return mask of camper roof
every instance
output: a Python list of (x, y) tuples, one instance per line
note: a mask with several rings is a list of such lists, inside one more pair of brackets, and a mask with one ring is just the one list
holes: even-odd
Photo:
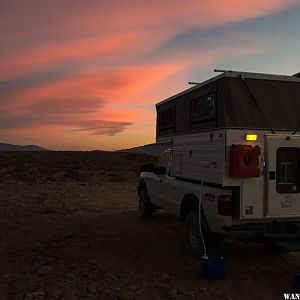
[(281, 81), (296, 82), (300, 83), (300, 72), (295, 74), (296, 75), (285, 75), (269, 74), (261, 73), (245, 72), (239, 71), (223, 70), (219, 70), (216, 69), (213, 71), (217, 72), (221, 72), (221, 74), (205, 81), (197, 84), (194, 86), (157, 103), (156, 106), (158, 106), (180, 96), (190, 92), (206, 85), (213, 82), (225, 77), (229, 77), (236, 78), (241, 77), (251, 79), (257, 79), (268, 80)]
[(300, 127), (300, 77), (292, 76), (216, 70), (222, 73), (215, 77), (201, 83), (197, 83), (195, 86), (165, 100), (156, 104), (157, 116), (157, 137), (166, 136), (216, 128), (237, 128), (260, 129), (267, 129), (273, 132), (276, 130), (298, 130)]

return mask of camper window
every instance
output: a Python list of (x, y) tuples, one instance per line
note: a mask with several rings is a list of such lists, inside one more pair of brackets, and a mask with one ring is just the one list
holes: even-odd
[(160, 112), (159, 115), (160, 129), (166, 129), (171, 128), (175, 126), (175, 106), (168, 108)]
[(210, 94), (191, 100), (191, 122), (196, 122), (203, 121), (214, 118), (216, 117), (215, 100), (215, 99), (214, 95)]
[(299, 192), (299, 181), (298, 177), (299, 171), (299, 166), (300, 168), (299, 161), (300, 154), (298, 148), (278, 148), (277, 151), (277, 177), (276, 175), (277, 191), (280, 193), (295, 193)]

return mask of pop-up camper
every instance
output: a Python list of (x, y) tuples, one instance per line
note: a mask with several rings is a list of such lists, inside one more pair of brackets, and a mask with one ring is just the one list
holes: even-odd
[[(300, 76), (287, 76), (227, 71), (223, 71), (220, 75), (195, 86), (157, 104), (157, 143), (167, 143), (170, 147), (169, 154), (164, 154), (154, 172), (145, 172), (141, 174), (141, 183), (146, 188), (149, 201), (153, 207), (164, 207), (185, 219), (189, 211), (197, 209), (189, 201), (195, 202), (200, 197), (204, 217), (210, 230), (216, 232), (225, 232), (229, 230), (237, 230), (252, 229), (264, 235), (269, 231), (273, 234), (285, 232), (299, 234), (300, 206)], [(162, 163), (164, 168), (159, 168)]]

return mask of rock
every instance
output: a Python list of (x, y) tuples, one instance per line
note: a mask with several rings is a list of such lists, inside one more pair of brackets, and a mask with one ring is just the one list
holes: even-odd
[(115, 274), (111, 273), (106, 273), (105, 277), (111, 280), (117, 280), (115, 281), (119, 280), (117, 276)]
[(76, 275), (73, 273), (68, 273), (67, 276), (69, 279), (75, 281), (76, 279)]
[(54, 207), (45, 207), (43, 212), (47, 214), (51, 214), (56, 213), (56, 211)]
[(186, 258), (185, 256), (185, 264), (190, 265), (198, 264), (200, 262), (198, 260), (187, 256)]
[(24, 293), (22, 292), (15, 294), (13, 299), (16, 300), (24, 300)]
[(58, 299), (65, 300), (78, 300), (78, 298), (74, 293), (73, 291), (69, 290), (65, 290)]
[(46, 265), (42, 266), (39, 270), (38, 268), (38, 274), (44, 276), (49, 275), (54, 271), (53, 267)]
[(45, 297), (45, 291), (41, 289), (31, 292), (27, 293), (25, 297), (25, 300), (37, 300), (44, 299)]
[(134, 299), (134, 296), (132, 292), (126, 290), (122, 290), (120, 294), (120, 295), (119, 299), (124, 300), (129, 300)]
[(179, 288), (179, 293), (182, 295), (191, 296), (195, 296), (195, 291), (194, 289), (184, 288)]
[(97, 285), (95, 283), (91, 282), (89, 284), (88, 282), (87, 289), (90, 293), (95, 293), (97, 289)]
[(27, 231), (31, 228), (30, 227), (29, 225), (26, 225), (22, 226), (22, 228), (23, 231)]
[(42, 247), (42, 243), (37, 241), (30, 241), (30, 243), (26, 244), (24, 247), (25, 249), (30, 251), (35, 252), (39, 251)]
[(65, 226), (61, 224), (60, 224), (56, 226), (55, 225), (55, 229), (61, 230), (66, 228), (65, 227)]
[(161, 276), (161, 280), (164, 281), (164, 282), (172, 280), (171, 279), (171, 278), (167, 273), (163, 273)]
[(129, 288), (131, 291), (135, 291), (139, 289), (136, 285), (132, 284), (130, 284)]
[(11, 277), (12, 276), (8, 273), (7, 273), (2, 277), (5, 279), (7, 279)]
[(190, 295), (185, 295), (181, 294), (177, 296), (176, 299), (177, 300), (193, 300), (196, 298), (194, 296)]
[(143, 293), (144, 291), (144, 289), (138, 289), (136, 293), (137, 295)]
[(224, 241), (225, 245), (228, 244), (226, 245), (235, 246), (241, 248), (243, 248), (245, 245), (246, 244), (230, 236), (225, 236)]
[(173, 299), (177, 297), (178, 293), (178, 289), (176, 287), (172, 287), (168, 289), (167, 294), (168, 298), (169, 298)]
[(198, 292), (201, 293), (206, 293), (210, 290), (209, 289), (208, 287), (200, 287), (199, 289), (198, 287)]
[(99, 262), (95, 259), (93, 259), (88, 262), (92, 265), (95, 265)]
[(169, 284), (164, 281), (163, 281), (159, 278), (154, 278), (153, 283), (154, 283), (154, 287), (155, 286), (162, 289), (168, 289), (170, 288)]

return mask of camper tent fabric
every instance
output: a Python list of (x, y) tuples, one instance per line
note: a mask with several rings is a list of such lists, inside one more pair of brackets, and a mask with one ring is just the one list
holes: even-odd
[[(294, 130), (300, 127), (300, 82), (258, 79), (247, 78), (243, 80), (241, 77), (224, 77), (205, 85), (194, 89), (157, 105), (157, 137), (190, 132), (194, 132), (207, 129), (220, 128), (274, 129), (273, 130), (279, 129)], [(196, 121), (192, 119), (194, 101), (198, 101), (201, 97), (207, 111), (207, 104), (204, 100), (215, 101), (212, 106), (215, 110), (213, 115), (209, 115), (207, 119)], [(164, 113), (167, 109), (173, 110), (173, 122), (167, 127), (160, 126), (164, 123), (162, 120)]]

